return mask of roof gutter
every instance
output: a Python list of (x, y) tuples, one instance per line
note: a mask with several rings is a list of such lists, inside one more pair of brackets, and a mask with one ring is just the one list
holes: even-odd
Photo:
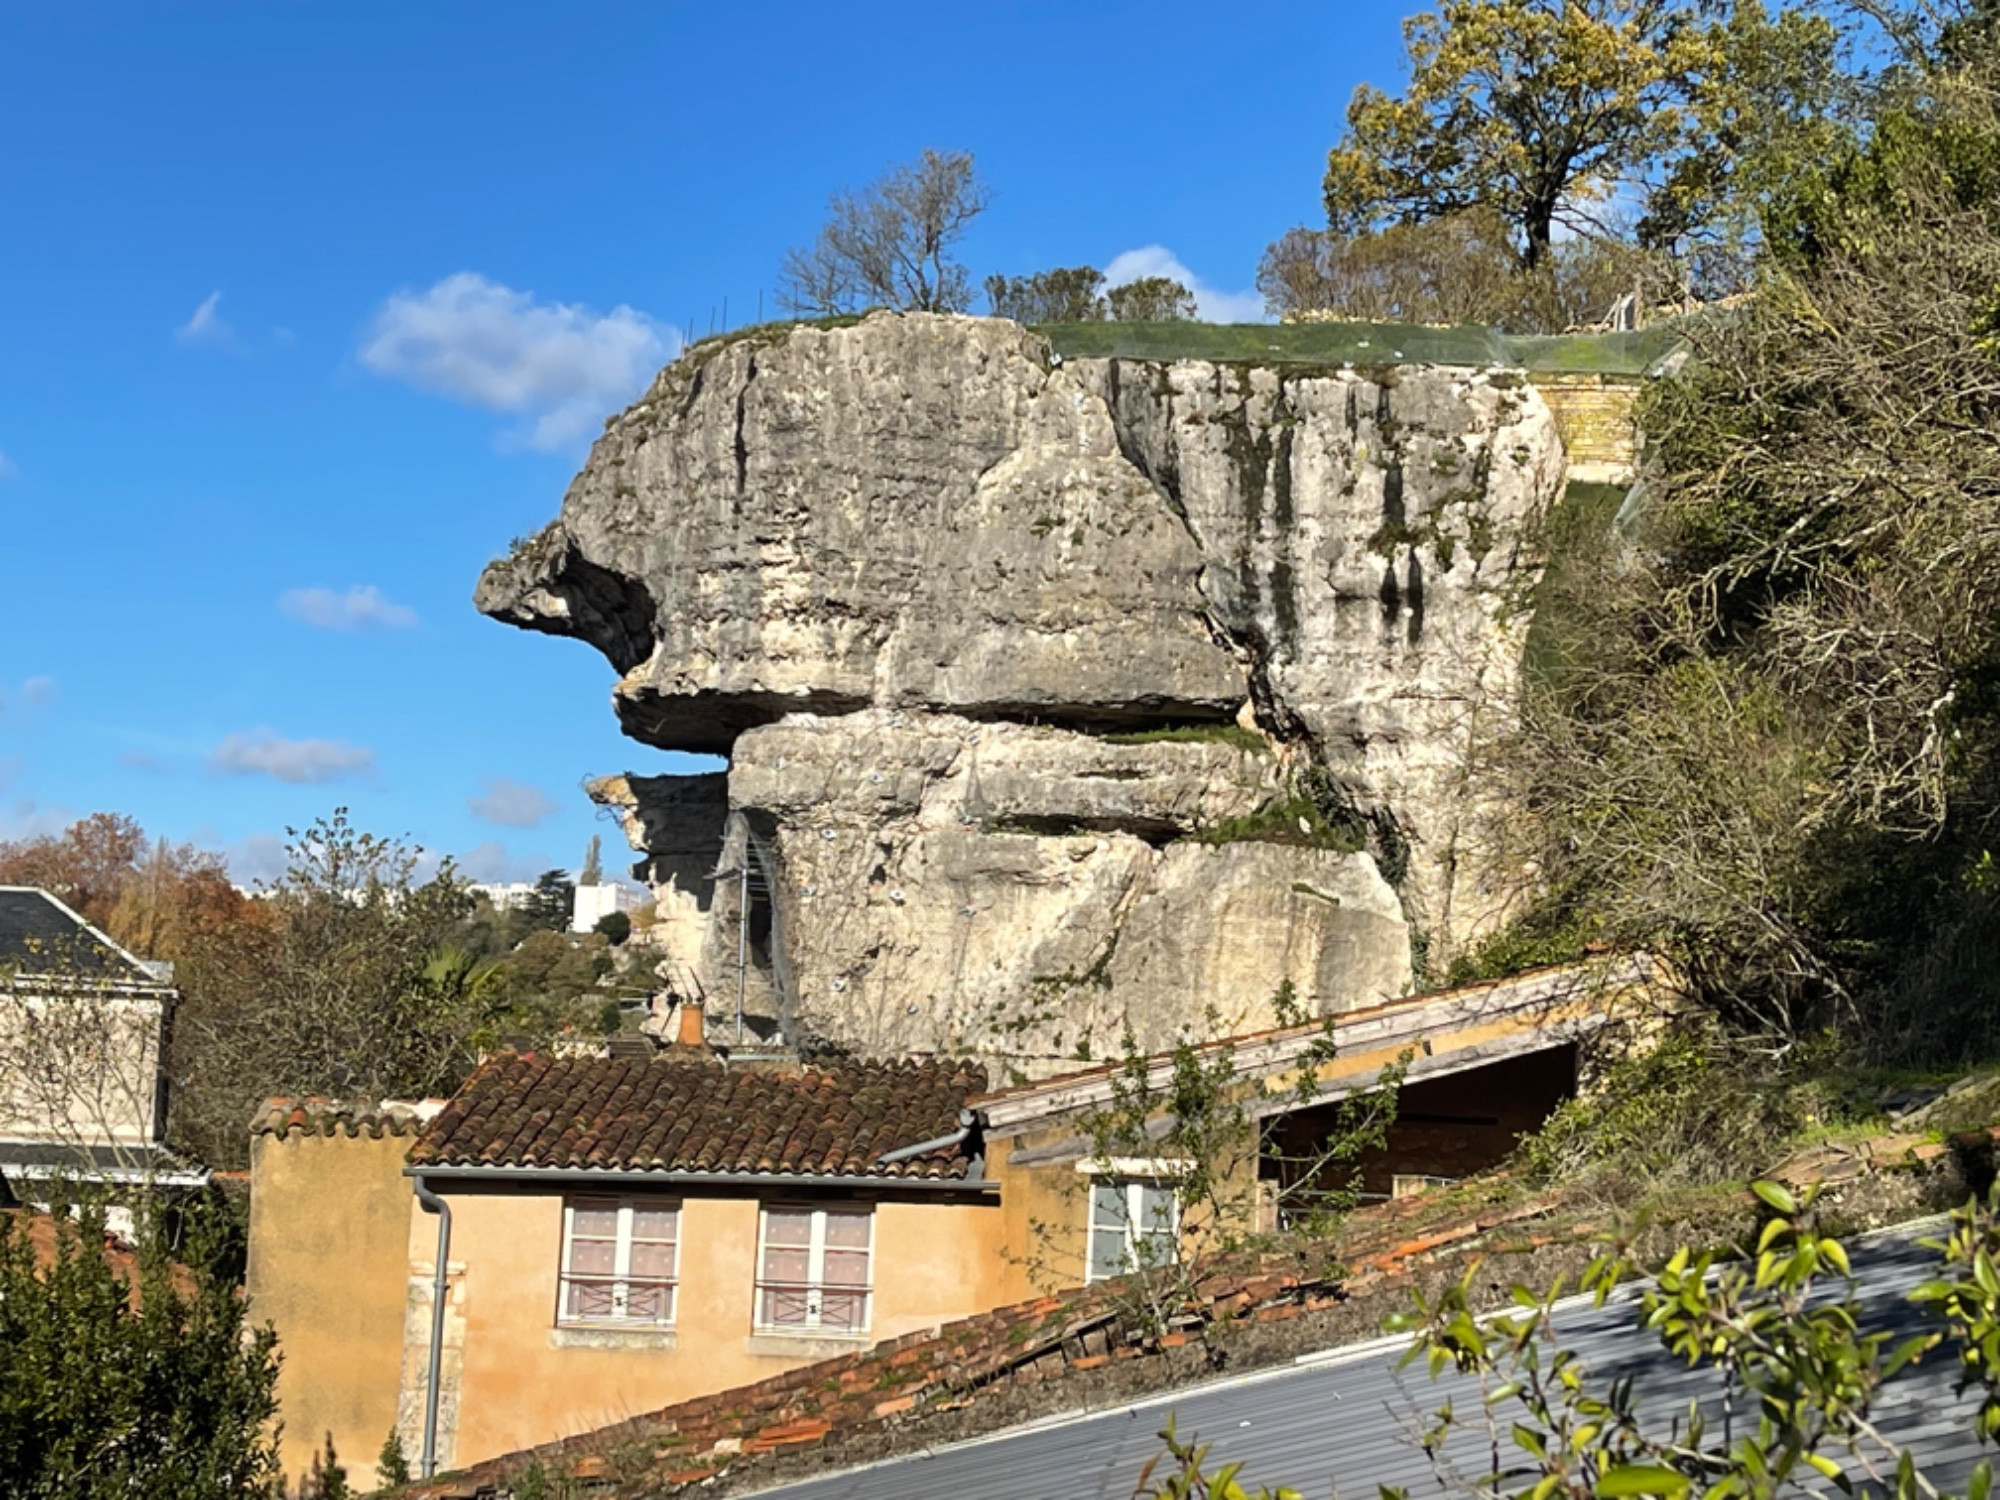
[(440, 1395), (441, 1363), (445, 1312), (448, 1289), (448, 1262), (452, 1222), (449, 1204), (431, 1190), (423, 1174), (415, 1172), (413, 1179), (414, 1194), (424, 1210), (440, 1215), (435, 1257), (432, 1309), (420, 1470), (420, 1477), (427, 1480), (435, 1477), (437, 1462), (437, 1429)]
[[(403, 1174), (421, 1182), (467, 1181), (635, 1186), (652, 1185), (790, 1187), (825, 1189), (879, 1188), (901, 1191), (998, 1193), (999, 1182), (983, 1178), (949, 1179), (853, 1174), (791, 1174), (744, 1172), (699, 1172), (638, 1169), (521, 1167), (489, 1165), (427, 1165), (406, 1167)], [(936, 1143), (928, 1143), (928, 1149), (941, 1149)]]
[(82, 1181), (113, 1185), (135, 1185), (164, 1188), (189, 1189), (206, 1187), (212, 1178), (207, 1168), (154, 1171), (143, 1168), (122, 1167), (80, 1168), (66, 1165), (24, 1164), (0, 1164), (0, 1176), (20, 1181)]

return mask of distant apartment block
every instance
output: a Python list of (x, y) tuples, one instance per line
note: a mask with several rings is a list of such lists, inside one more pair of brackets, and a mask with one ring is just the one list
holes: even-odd
[(612, 884), (580, 885), (575, 888), (571, 928), (573, 933), (586, 933), (594, 930), (598, 921), (615, 912), (630, 912), (640, 904), (642, 898), (629, 887)]
[(514, 910), (526, 907), (534, 896), (536, 887), (530, 882), (512, 882), (508, 883), (471, 883), (466, 888), (469, 892), (486, 900), (497, 910)]

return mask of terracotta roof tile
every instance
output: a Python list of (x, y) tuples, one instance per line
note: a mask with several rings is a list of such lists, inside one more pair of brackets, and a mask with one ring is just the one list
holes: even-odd
[(961, 1108), (986, 1087), (986, 1072), (976, 1064), (948, 1060), (727, 1065), (705, 1057), (565, 1057), (508, 1053), (488, 1059), (423, 1133), (411, 1154), (413, 1164), (948, 1179), (967, 1177), (971, 1157), (961, 1148), (946, 1148), (912, 1160), (882, 1165), (882, 1154), (955, 1133)]
[(309, 1136), (398, 1137), (415, 1135), (444, 1107), (441, 1100), (344, 1101), (318, 1097), (297, 1099), (282, 1097), (266, 1099), (251, 1120), (250, 1132), (253, 1136), (270, 1135), (283, 1139), (295, 1131)]

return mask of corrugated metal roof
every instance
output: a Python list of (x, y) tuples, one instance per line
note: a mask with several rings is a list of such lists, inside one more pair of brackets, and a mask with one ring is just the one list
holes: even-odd
[[(1398, 1371), (1405, 1343), (1399, 1339), (1319, 1357), (1323, 1360), (1171, 1393), (1098, 1412), (1051, 1419), (1020, 1430), (756, 1493), (798, 1500), (1126, 1500), (1143, 1467), (1160, 1449), (1158, 1434), (1172, 1413), (1181, 1433), (1212, 1444), (1210, 1466), (1242, 1460), (1246, 1487), (1289, 1485), (1307, 1496), (1373, 1497), (1381, 1484), (1408, 1486), (1415, 1493), (1439, 1493), (1435, 1471), (1410, 1434), (1447, 1399), (1476, 1420), (1479, 1398), (1472, 1381), (1455, 1375), (1429, 1382), (1420, 1363)], [(1940, 1350), (1890, 1383), (1878, 1401), (1873, 1418), (1890, 1439), (1911, 1446), (1920, 1468), (1946, 1493), (1960, 1493), (1980, 1451), (1969, 1424), (1978, 1396), (1955, 1397), (1956, 1365)], [(1636, 1323), (1633, 1295), (1604, 1307), (1570, 1306), (1557, 1317), (1558, 1331), (1587, 1361), (1596, 1380), (1633, 1373), (1643, 1408), (1667, 1421), (1693, 1398), (1712, 1399), (1719, 1387), (1711, 1371), (1688, 1371)], [(1870, 1326), (1915, 1327), (1918, 1320), (1904, 1298), (1936, 1265), (1936, 1256), (1915, 1246), (1913, 1225), (1858, 1247), (1852, 1257)], [(1475, 1476), (1490, 1464), (1484, 1442), (1468, 1427), (1450, 1447), (1448, 1457)]]

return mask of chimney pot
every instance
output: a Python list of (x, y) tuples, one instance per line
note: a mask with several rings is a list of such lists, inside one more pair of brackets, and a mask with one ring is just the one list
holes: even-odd
[(697, 999), (682, 1000), (679, 1012), (677, 1041), (679, 1045), (698, 1048), (705, 1046), (705, 1031), (702, 1005)]

